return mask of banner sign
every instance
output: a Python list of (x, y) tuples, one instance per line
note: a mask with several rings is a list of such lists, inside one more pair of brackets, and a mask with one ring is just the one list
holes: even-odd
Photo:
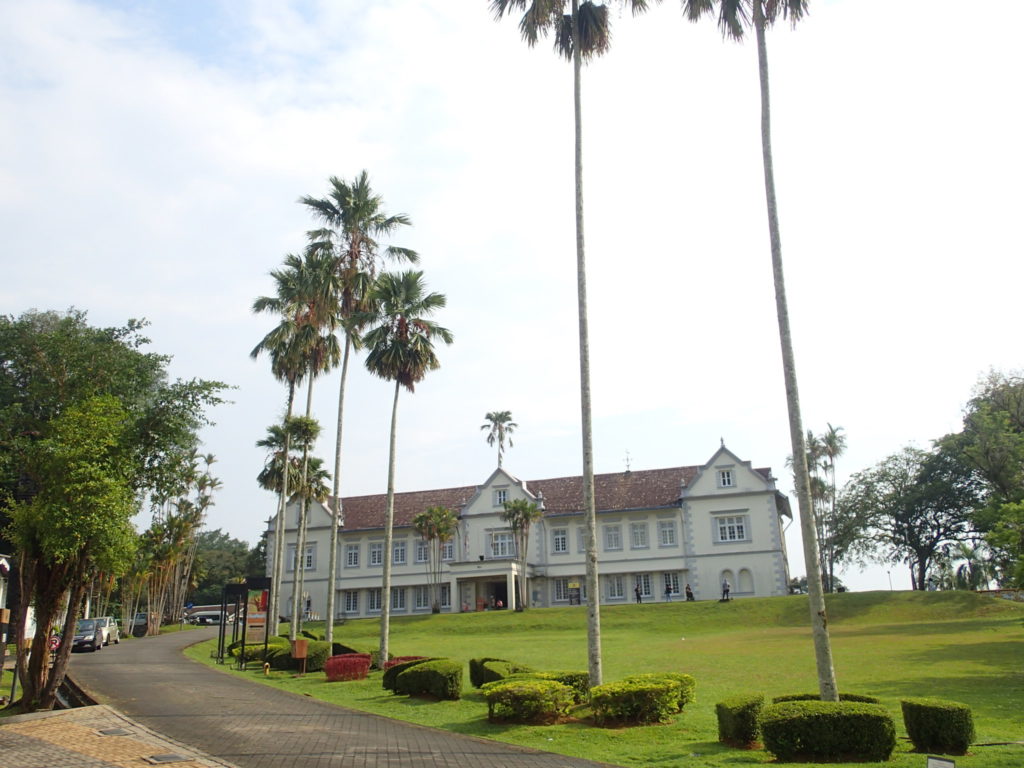
[(269, 590), (249, 589), (247, 597), (247, 602), (245, 636), (245, 644), (250, 645), (264, 644), (267, 638), (267, 615), (269, 596)]

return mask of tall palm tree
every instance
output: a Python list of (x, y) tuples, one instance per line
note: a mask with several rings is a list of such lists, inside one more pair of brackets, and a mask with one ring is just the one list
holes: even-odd
[(780, 18), (789, 18), (795, 25), (807, 12), (806, 0), (682, 0), (683, 9), (689, 20), (696, 21), (717, 8), (719, 26), (725, 36), (741, 40), (748, 26), (752, 26), (756, 37), (760, 88), (762, 156), (777, 315), (788, 409), (792, 454), (795, 458), (795, 471), (809, 598), (810, 613), (820, 691), (822, 700), (837, 701), (838, 697), (820, 570), (817, 536), (815, 530), (807, 458), (785, 288), (771, 142), (769, 84), (765, 30)]
[(435, 341), (451, 344), (453, 340), (452, 332), (427, 318), (446, 305), (446, 296), (438, 293), (427, 293), (422, 271), (410, 271), (399, 273), (385, 273), (380, 276), (372, 292), (377, 311), (373, 317), (366, 318), (369, 329), (364, 338), (364, 343), (368, 350), (366, 366), (371, 373), (395, 384), (391, 419), (385, 523), (385, 530), (380, 639), (380, 658), (388, 659), (389, 629), (391, 598), (390, 589), (392, 560), (398, 395), (403, 386), (411, 393), (429, 371), (440, 367), (434, 348)]
[[(315, 375), (336, 365), (339, 355), (334, 331), (337, 323), (336, 280), (333, 261), (330, 257), (308, 249), (304, 256), (288, 255), (282, 268), (270, 272), (275, 284), (275, 295), (260, 297), (254, 301), (253, 311), (279, 314), (279, 324), (267, 334), (251, 352), (253, 359), (265, 352), (270, 354), (273, 375), (289, 384), (285, 423), (291, 419), (296, 387), (301, 380), (308, 377), (307, 418), (311, 416), (312, 386)], [(270, 607), (275, 623), (280, 614), (280, 583), (283, 575), (285, 511), (288, 498), (288, 476), (286, 472), (277, 516)], [(300, 524), (296, 539), (305, 540), (304, 520), (300, 514)], [(285, 435), (285, 455), (290, 455), (288, 430)], [(293, 613), (298, 601), (293, 594)], [(302, 465), (308, 462), (308, 451)], [(293, 620), (292, 635), (296, 632)]]
[(488, 445), (492, 447), (497, 443), (498, 449), (498, 467), (502, 466), (505, 440), (507, 440), (509, 447), (513, 447), (511, 436), (518, 425), (512, 421), (511, 411), (497, 411), (487, 413), (485, 417), (486, 423), (479, 428), (488, 432), (486, 438)]
[(441, 604), (439, 590), (444, 561), (443, 554), (445, 544), (453, 539), (458, 529), (458, 519), (451, 509), (441, 506), (432, 506), (413, 517), (413, 528), (432, 549), (428, 565), (428, 571), (431, 589), (431, 605), (432, 613), (440, 613)]
[[(523, 11), (519, 26), (522, 38), (531, 47), (550, 32), (553, 36), (555, 52), (571, 61), (573, 66), (575, 170), (575, 214), (582, 437), (583, 493), (582, 501), (587, 527), (586, 560), (586, 578), (588, 594), (592, 596), (588, 603), (588, 667), (591, 687), (602, 683), (601, 643), (593, 457), (590, 375), (583, 212), (581, 75), (582, 63), (607, 52), (610, 46), (609, 6), (589, 0), (491, 0), (490, 7), (498, 21), (515, 11)], [(629, 6), (634, 16), (648, 9), (648, 0), (620, 0), (620, 5)]]
[(822, 454), (822, 466), (828, 476), (828, 508), (821, 534), (823, 538), (818, 542), (822, 549), (821, 555), (822, 567), (827, 592), (835, 592), (834, 575), (836, 557), (835, 540), (838, 510), (837, 503), (836, 460), (846, 452), (847, 440), (843, 427), (827, 423), (827, 428), (820, 438)]
[(337, 586), (339, 528), (345, 524), (340, 488), (345, 392), (350, 352), (359, 348), (361, 328), (354, 319), (373, 312), (367, 303), (369, 290), (381, 259), (416, 263), (419, 257), (413, 250), (396, 246), (381, 247), (376, 239), (393, 234), (399, 227), (412, 224), (405, 214), (389, 215), (383, 211), (383, 199), (372, 191), (367, 173), (364, 169), (353, 181), (347, 182), (335, 177), (329, 179), (330, 189), (324, 198), (305, 196), (299, 199), (323, 226), (308, 233), (310, 249), (329, 254), (334, 258), (340, 294), (337, 299), (339, 317), (345, 338), (338, 398), (338, 411), (334, 463), (332, 525), (329, 558), (325, 640), (332, 643)]

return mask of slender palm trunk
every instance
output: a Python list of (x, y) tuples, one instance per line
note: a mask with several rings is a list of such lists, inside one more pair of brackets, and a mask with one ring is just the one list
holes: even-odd
[(281, 603), (281, 589), (284, 572), (283, 566), (285, 542), (286, 513), (289, 489), (290, 459), (290, 437), (287, 425), (292, 416), (295, 388), (295, 382), (290, 380), (285, 421), (284, 440), (284, 456), (282, 468), (282, 487), (275, 526), (270, 607), (270, 620), (274, 625), (274, 635), (278, 634)]
[(391, 580), (395, 482), (397, 414), (400, 383), (396, 379), (391, 422), (385, 525), (385, 531), (381, 609), (379, 664), (382, 665), (388, 660), (390, 617), (390, 596)]
[(757, 42), (761, 101), (761, 134), (767, 208), (777, 313), (788, 407), (792, 454), (794, 458), (798, 500), (809, 598), (810, 615), (821, 698), (828, 701), (838, 701), (838, 695), (833, 664), (819, 561), (814, 511), (812, 506), (806, 448), (800, 410), (795, 363), (789, 324), (782, 260), (771, 146), (769, 88), (763, 0), (754, 0), (754, 24)]
[[(302, 611), (304, 607), (302, 596), (304, 585), (304, 553), (306, 541), (308, 506), (309, 502), (308, 487), (308, 462), (310, 445), (308, 439), (303, 441), (303, 459), (300, 490), (300, 512), (296, 540), (294, 588), (292, 598), (292, 618), (290, 628), (290, 639), (295, 640), (302, 627)], [(311, 419), (311, 411), (314, 376), (310, 369), (307, 393), (306, 418)]]
[(351, 348), (351, 339), (346, 333), (339, 393), (333, 485), (332, 524), (329, 558), (325, 640), (333, 643), (333, 630), (336, 607), (339, 529), (344, 523), (342, 503), (340, 495), (340, 485), (343, 427), (344, 401), (347, 373)]
[(572, 0), (575, 154), (575, 194), (576, 240), (580, 365), (583, 472), (583, 502), (587, 533), (586, 554), (586, 569), (588, 628), (588, 668), (591, 687), (602, 684), (602, 665), (600, 619), (600, 599), (597, 550), (592, 433), (591, 400), (584, 236), (582, 158), (581, 62), (578, 0)]

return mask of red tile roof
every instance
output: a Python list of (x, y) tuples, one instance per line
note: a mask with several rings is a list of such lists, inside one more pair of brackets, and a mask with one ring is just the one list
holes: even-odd
[[(678, 503), (682, 487), (692, 482), (701, 467), (692, 466), (595, 475), (595, 499), (597, 512), (605, 512), (666, 507)], [(431, 506), (445, 506), (458, 513), (463, 504), (469, 502), (479, 489), (478, 485), (453, 488), (401, 493), (395, 493), (394, 527), (411, 527), (413, 517)], [(537, 497), (542, 493), (546, 515), (578, 513), (582, 510), (582, 476), (526, 481), (526, 488)], [(383, 529), (386, 498), (385, 493), (365, 496), (342, 497), (346, 530)], [(768, 478), (771, 472), (765, 468), (756, 471)]]

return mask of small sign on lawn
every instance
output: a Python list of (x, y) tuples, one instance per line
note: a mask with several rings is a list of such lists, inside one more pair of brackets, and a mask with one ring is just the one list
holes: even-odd
[(938, 757), (928, 756), (927, 761), (926, 768), (955, 768), (955, 761), (948, 759)]

